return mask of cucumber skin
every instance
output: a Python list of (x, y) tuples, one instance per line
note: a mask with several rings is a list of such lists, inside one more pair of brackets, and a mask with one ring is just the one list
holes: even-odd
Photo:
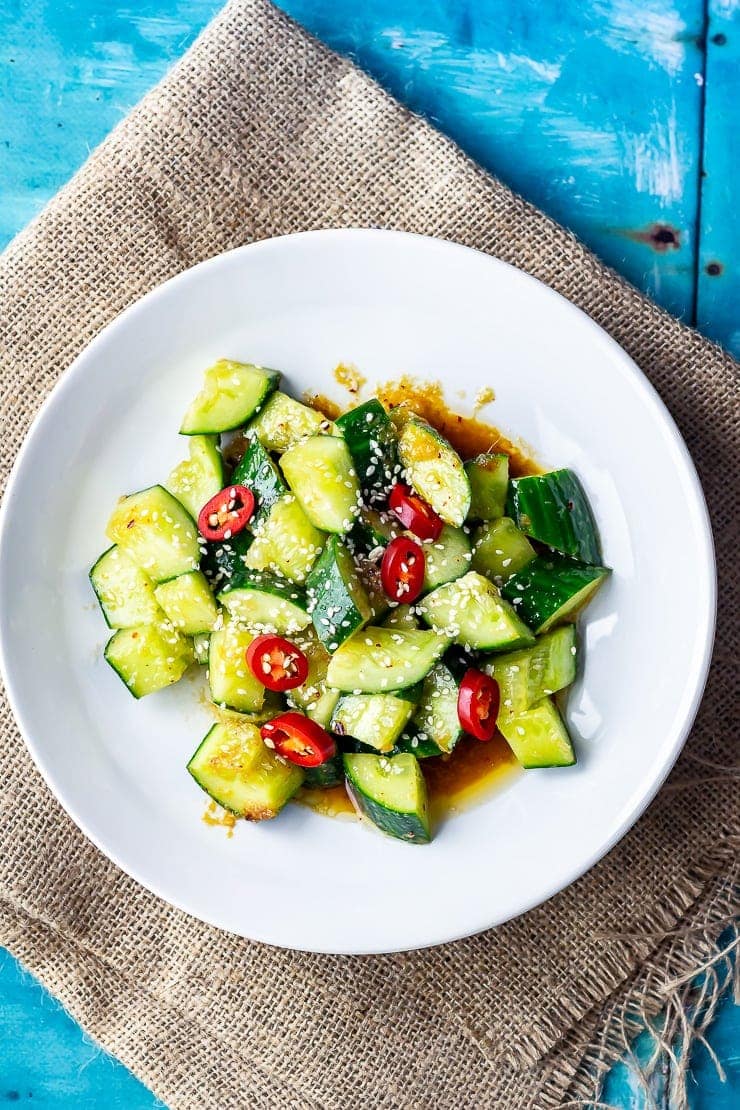
[(342, 754), (338, 752), (333, 758), (316, 767), (304, 768), (304, 787), (311, 789), (324, 789), (341, 785), (345, 780)]
[[(515, 607), (519, 615), (536, 634), (543, 633), (569, 617), (590, 597), (611, 572), (608, 568), (578, 563), (571, 559), (553, 553), (545, 556), (539, 556), (530, 562), (504, 585), (501, 592)], [(575, 599), (590, 586), (594, 589), (576, 605)]]
[(249, 437), (246, 451), (234, 470), (231, 480), (232, 484), (241, 484), (251, 490), (255, 496), (256, 508), (250, 523), (252, 528), (267, 516), (270, 509), (288, 490), (269, 454), (256, 437)]
[(445, 754), (439, 746), (432, 740), (420, 738), (414, 731), (402, 735), (389, 755), (401, 754), (405, 753), (414, 755), (417, 759), (432, 758)]
[(556, 550), (588, 564), (599, 565), (602, 560), (600, 541), (592, 511), (584, 490), (577, 476), (567, 468), (556, 471), (514, 479), (510, 482), (505, 512), (525, 534)]
[(394, 426), (382, 404), (374, 398), (345, 413), (336, 420), (336, 426), (342, 433), (350, 450), (362, 490), (370, 501), (386, 501), (388, 487), (392, 481), (393, 468), (397, 463), (397, 438)]
[(244, 530), (227, 541), (209, 542), (205, 544), (206, 550), (201, 555), (200, 568), (215, 590), (230, 584), (232, 580), (246, 571), (242, 557), (248, 550), (252, 543), (253, 539), (251, 532)]
[(413, 844), (428, 844), (431, 840), (430, 828), (414, 813), (401, 813), (387, 808), (370, 797), (357, 785), (352, 776), (350, 760), (345, 757), (344, 762), (347, 792), (358, 811), (365, 816), (382, 832), (394, 838)]
[[(310, 605), (312, 602), (311, 617), (318, 637), (329, 651), (333, 651), (369, 620), (371, 615), (370, 604), (358, 577), (356, 585), (357, 596), (353, 597), (350, 587), (342, 572), (341, 563), (352, 564), (352, 557), (336, 535), (328, 539), (324, 549), (305, 583)], [(331, 622), (327, 625), (322, 623), (323, 618)], [(332, 608), (332, 617), (327, 615)], [(348, 622), (344, 628), (342, 622)]]

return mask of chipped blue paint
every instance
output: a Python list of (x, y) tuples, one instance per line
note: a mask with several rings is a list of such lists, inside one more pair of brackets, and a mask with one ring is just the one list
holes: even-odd
[[(335, 48), (349, 53), (403, 101), (432, 119), (479, 161), (576, 232), (603, 257), (667, 306), (691, 319), (695, 298), (701, 327), (738, 350), (738, 230), (731, 190), (739, 161), (736, 92), (740, 63), (739, 0), (710, 0), (709, 48), (705, 73), (703, 49), (704, 0), (563, 0), (556, 6), (533, 0), (363, 0), (281, 0), (281, 6)], [(45, 0), (0, 0), (0, 246), (32, 218), (116, 123), (178, 57), (221, 4), (216, 0)], [(69, 1016), (7, 954), (0, 953), (0, 1101), (57, 1110), (153, 1110), (161, 1104), (119, 1064), (89, 1042)], [(698, 1047), (693, 1056), (692, 1110), (729, 1110), (740, 1102), (740, 1013), (728, 998), (722, 1006), (710, 1038), (729, 1076), (722, 1085), (706, 1052)], [(603, 1095), (614, 1107), (641, 1110), (649, 1104), (639, 1092), (634, 1070), (626, 1061), (611, 1072)], [(704, 189), (699, 212), (700, 127), (705, 92)], [(659, 1076), (653, 1093), (660, 1110), (668, 1110)], [(645, 1034), (635, 1048), (638, 1058), (651, 1050)], [(723, 264), (721, 276), (705, 273), (712, 260)], [(725, 35), (725, 44), (711, 42), (716, 33)]]

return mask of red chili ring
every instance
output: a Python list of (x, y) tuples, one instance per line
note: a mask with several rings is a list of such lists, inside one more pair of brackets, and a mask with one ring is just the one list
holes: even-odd
[(208, 541), (219, 541), (228, 540), (242, 531), (246, 526), (254, 511), (255, 499), (251, 490), (244, 486), (239, 484), (226, 487), (205, 504), (198, 515), (198, 530)]
[(333, 736), (311, 719), (297, 712), (287, 712), (265, 723), (261, 729), (261, 736), (266, 745), (288, 761), (303, 767), (316, 767), (326, 762), (336, 754), (336, 745)]
[(289, 640), (274, 634), (264, 634), (255, 638), (246, 650), (246, 660), (254, 676), (269, 690), (281, 692), (296, 688), (305, 682), (308, 672), (308, 661), (304, 652)]
[(384, 552), (381, 564), (381, 579), (384, 591), (389, 598), (398, 602), (413, 603), (422, 592), (425, 572), (425, 558), (423, 550), (418, 543), (406, 536), (399, 536), (391, 541)]
[(419, 539), (436, 541), (441, 533), (444, 523), (438, 515), (424, 500), (413, 493), (409, 487), (401, 483), (396, 483), (391, 490), (388, 503), (389, 508), (399, 520), (405, 528), (414, 533)]
[(480, 741), (490, 741), (495, 734), (499, 707), (500, 696), (498, 684), (493, 678), (474, 668), (466, 670), (459, 689), (457, 708), (460, 724), (465, 731)]

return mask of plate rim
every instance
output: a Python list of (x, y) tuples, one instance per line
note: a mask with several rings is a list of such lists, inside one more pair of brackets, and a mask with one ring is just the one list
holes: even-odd
[(495, 928), (543, 904), (587, 873), (626, 835), (654, 799), (675, 764), (692, 729), (705, 689), (713, 653), (717, 607), (717, 571), (711, 521), (705, 496), (692, 456), (674, 419), (654, 385), (621, 345), (585, 311), (536, 277), (487, 252), (448, 239), (392, 229), (349, 227), (319, 229), (260, 239), (211, 256), (156, 285), (114, 316), (73, 359), (44, 399), (29, 426), (10, 471), (0, 507), (0, 586), (9, 542), (8, 535), (18, 479), (33, 444), (72, 384), (84, 372), (87, 361), (95, 356), (98, 347), (139, 313), (150, 311), (153, 304), (174, 286), (181, 285), (236, 256), (290, 248), (290, 244), (316, 240), (363, 239), (412, 241), (430, 250), (480, 256), (489, 264), (506, 269), (519, 280), (535, 283), (543, 294), (561, 303), (567, 312), (576, 313), (595, 336), (615, 357), (615, 364), (638, 385), (642, 401), (650, 405), (668, 432), (673, 448), (679, 452), (695, 501), (695, 517), (702, 548), (707, 604), (702, 630), (702, 649), (694, 674), (694, 692), (682, 723), (675, 728), (658, 773), (638, 787), (638, 796), (632, 808), (604, 841), (568, 872), (566, 880), (559, 879), (501, 920), (489, 912), (488, 920), (463, 930), (396, 947), (316, 945), (302, 948), (225, 928), (215, 916), (197, 913), (127, 864), (91, 830), (47, 772), (40, 745), (36, 743), (14, 691), (7, 659), (11, 645), (5, 619), (0, 605), (0, 671), (8, 701), (19, 731), (36, 767), (57, 802), (89, 841), (123, 872), (171, 906), (220, 930), (283, 949), (331, 954), (371, 954), (410, 951), (452, 942)]

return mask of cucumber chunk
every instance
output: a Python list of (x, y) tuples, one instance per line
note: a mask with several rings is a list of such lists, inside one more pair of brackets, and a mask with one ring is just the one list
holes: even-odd
[(304, 786), (308, 789), (324, 789), (342, 785), (345, 780), (342, 752), (337, 752), (335, 756), (318, 766), (304, 769)]
[(509, 517), (481, 524), (474, 534), (473, 543), (472, 569), (484, 575), (498, 585), (507, 580), (535, 557), (536, 553), (526, 536), (516, 526)]
[(381, 627), (393, 629), (419, 629), (421, 625), (414, 608), (407, 604), (401, 604), (396, 606), (390, 610), (381, 623)]
[(201, 560), (197, 529), (191, 517), (177, 500), (162, 486), (157, 485), (121, 498), (117, 504), (107, 524), (106, 535), (155, 582), (160, 582), (197, 569)]
[(502, 591), (505, 597), (512, 602), (518, 613), (536, 633), (543, 633), (560, 623), (570, 619), (584, 607), (611, 572), (608, 568), (583, 564), (553, 553), (545, 556), (540, 556), (530, 562), (505, 584)]
[(225, 587), (231, 580), (244, 572), (245, 568), (244, 557), (253, 541), (251, 532), (244, 530), (227, 541), (204, 542), (202, 546), (201, 569), (214, 590)]
[[(457, 706), (459, 686), (450, 669), (442, 662), (438, 662), (430, 671), (424, 680), (420, 702), (413, 716), (414, 735), (411, 740), (411, 747), (407, 748), (419, 756), (433, 754), (448, 753), (452, 751), (463, 732), (458, 715)], [(435, 750), (424, 750), (430, 743)], [(418, 743), (413, 744), (414, 737)]]
[(423, 551), (425, 559), (424, 591), (429, 591), (443, 584), (459, 578), (471, 568), (471, 543), (469, 537), (462, 529), (445, 525), (436, 541), (423, 543)]
[(349, 694), (341, 697), (332, 717), (331, 730), (340, 736), (350, 736), (367, 746), (381, 752), (390, 752), (403, 731), (416, 707), (414, 701), (390, 694)]
[(260, 632), (272, 632), (282, 634), (295, 633), (307, 627), (312, 621), (308, 612), (306, 594), (302, 589), (286, 579), (266, 572), (245, 570), (231, 578), (226, 588), (218, 594), (218, 599), (234, 620), (241, 622)]
[(342, 438), (320, 435), (305, 439), (288, 449), (282, 456), (280, 462), (283, 473), (306, 515), (314, 526), (326, 532), (342, 534), (350, 531), (359, 510), (360, 488), (348, 446)]
[(320, 641), (312, 634), (308, 636), (304, 634), (296, 642), (308, 659), (308, 673), (304, 684), (287, 692), (286, 699), (291, 706), (301, 711), (324, 728), (328, 728), (334, 710), (340, 698), (340, 692), (327, 685), (327, 672), (330, 656)]
[(303, 773), (298, 767), (279, 758), (264, 745), (257, 727), (249, 725), (230, 725), (222, 723), (212, 726), (186, 766), (187, 770), (198, 784), (216, 803), (238, 816), (250, 820), (261, 820), (275, 817), (303, 783)]
[(117, 630), (106, 646), (103, 656), (126, 685), (132, 695), (137, 699), (157, 691), (178, 681), (193, 660), (192, 646), (189, 641), (167, 625), (148, 625)]
[(409, 688), (422, 680), (448, 647), (449, 639), (431, 631), (370, 626), (360, 631), (340, 646), (329, 662), (327, 680), (332, 687), (348, 692), (369, 693), (380, 693)]
[(510, 483), (506, 511), (522, 531), (532, 538), (585, 563), (597, 565), (601, 563), (601, 548), (597, 529), (590, 505), (579, 479), (571, 470), (562, 469), (544, 474), (513, 479)]
[(292, 707), (300, 710), (323, 727), (328, 727), (334, 709), (341, 695), (339, 691), (331, 688), (327, 683), (327, 670), (331, 656), (311, 629), (297, 638), (296, 642), (308, 659), (308, 674), (304, 684), (287, 692), (286, 699)]
[(576, 757), (570, 737), (560, 714), (551, 699), (545, 698), (530, 708), (514, 716), (499, 716), (497, 726), (523, 768), (534, 768), (570, 766), (576, 763)]
[(407, 753), (413, 755), (418, 759), (435, 758), (444, 754), (437, 744), (427, 738), (425, 734), (418, 732), (412, 725), (399, 739), (391, 754)]
[(369, 503), (377, 502), (384, 503), (387, 498), (387, 492), (394, 479), (394, 468), (397, 464), (397, 437), (395, 428), (384, 407), (374, 398), (339, 417), (336, 422), (336, 427), (343, 435), (349, 448), (364, 496)]
[(459, 527), (465, 520), (470, 507), (471, 496), (470, 485), (461, 459), (447, 441), (431, 425), (413, 415), (404, 423), (399, 439), (399, 456), (409, 481), (416, 491), (446, 523)]
[(287, 488), (275, 464), (264, 447), (256, 437), (249, 435), (245, 452), (232, 475), (232, 483), (242, 485), (251, 490), (255, 498), (255, 510), (249, 525), (253, 530), (266, 519), (273, 505), (287, 492)]
[(241, 426), (257, 413), (277, 387), (281, 376), (278, 372), (249, 364), (222, 359), (205, 371), (203, 387), (186, 412), (180, 430), (183, 435), (217, 434), (232, 430)]
[(359, 814), (366, 817), (384, 833), (410, 843), (423, 844), (432, 840), (426, 784), (416, 758), (409, 754), (400, 754), (391, 758), (369, 754), (344, 754), (344, 764), (348, 792)]
[(219, 706), (239, 712), (260, 712), (265, 699), (265, 688), (254, 675), (246, 661), (246, 652), (255, 637), (254, 633), (234, 623), (211, 633), (209, 648), (208, 679), (212, 699)]
[(295, 497), (288, 493), (272, 506), (267, 517), (255, 529), (254, 540), (244, 557), (244, 566), (254, 570), (271, 570), (298, 584), (305, 582), (324, 545), (325, 536), (309, 521)]
[(506, 717), (522, 712), (545, 697), (554, 694), (570, 685), (575, 680), (577, 656), (575, 626), (567, 625), (539, 638), (533, 647), (495, 657), (484, 664), (482, 669), (498, 681), (500, 692), (500, 713)]
[(200, 633), (193, 636), (193, 649), (195, 662), (200, 665), (207, 665), (209, 652), (210, 636), (208, 633)]
[(218, 608), (205, 575), (198, 570), (186, 573), (161, 584), (155, 588), (155, 595), (159, 604), (173, 626), (179, 631), (190, 636), (210, 632), (213, 628), (218, 616)]
[(302, 439), (320, 432), (331, 432), (333, 425), (321, 413), (302, 404), (279, 390), (271, 396), (260, 413), (251, 423), (248, 430), (260, 441), (267, 450), (282, 453)]
[(192, 435), (189, 441), (189, 458), (178, 464), (171, 472), (166, 482), (166, 487), (196, 521), (203, 506), (224, 487), (223, 462), (214, 437), (202, 435)]
[(379, 549), (384, 549), (391, 540), (402, 533), (400, 526), (388, 514), (372, 509), (362, 508), (348, 537), (348, 542), (353, 554), (369, 556), (379, 553)]
[(113, 546), (101, 555), (89, 572), (90, 581), (99, 603), (108, 627), (115, 629), (129, 628), (164, 620), (164, 615), (156, 600), (153, 583), (140, 567), (135, 563), (117, 546)]
[(470, 571), (463, 577), (439, 587), (418, 603), (417, 607), (428, 624), (437, 631), (474, 650), (505, 650), (528, 645), (534, 642), (534, 635), (519, 618), (511, 605), (503, 599), (494, 585), (477, 572)]
[(504, 515), (508, 487), (509, 467), (509, 459), (507, 455), (489, 453), (480, 455), (465, 463), (465, 469), (471, 488), (471, 501), (468, 517), (473, 520), (490, 521)]
[(309, 576), (306, 585), (313, 624), (319, 638), (330, 651), (334, 651), (355, 632), (371, 618), (372, 611), (369, 599), (349, 551), (337, 536), (331, 536), (328, 541), (318, 561)]

